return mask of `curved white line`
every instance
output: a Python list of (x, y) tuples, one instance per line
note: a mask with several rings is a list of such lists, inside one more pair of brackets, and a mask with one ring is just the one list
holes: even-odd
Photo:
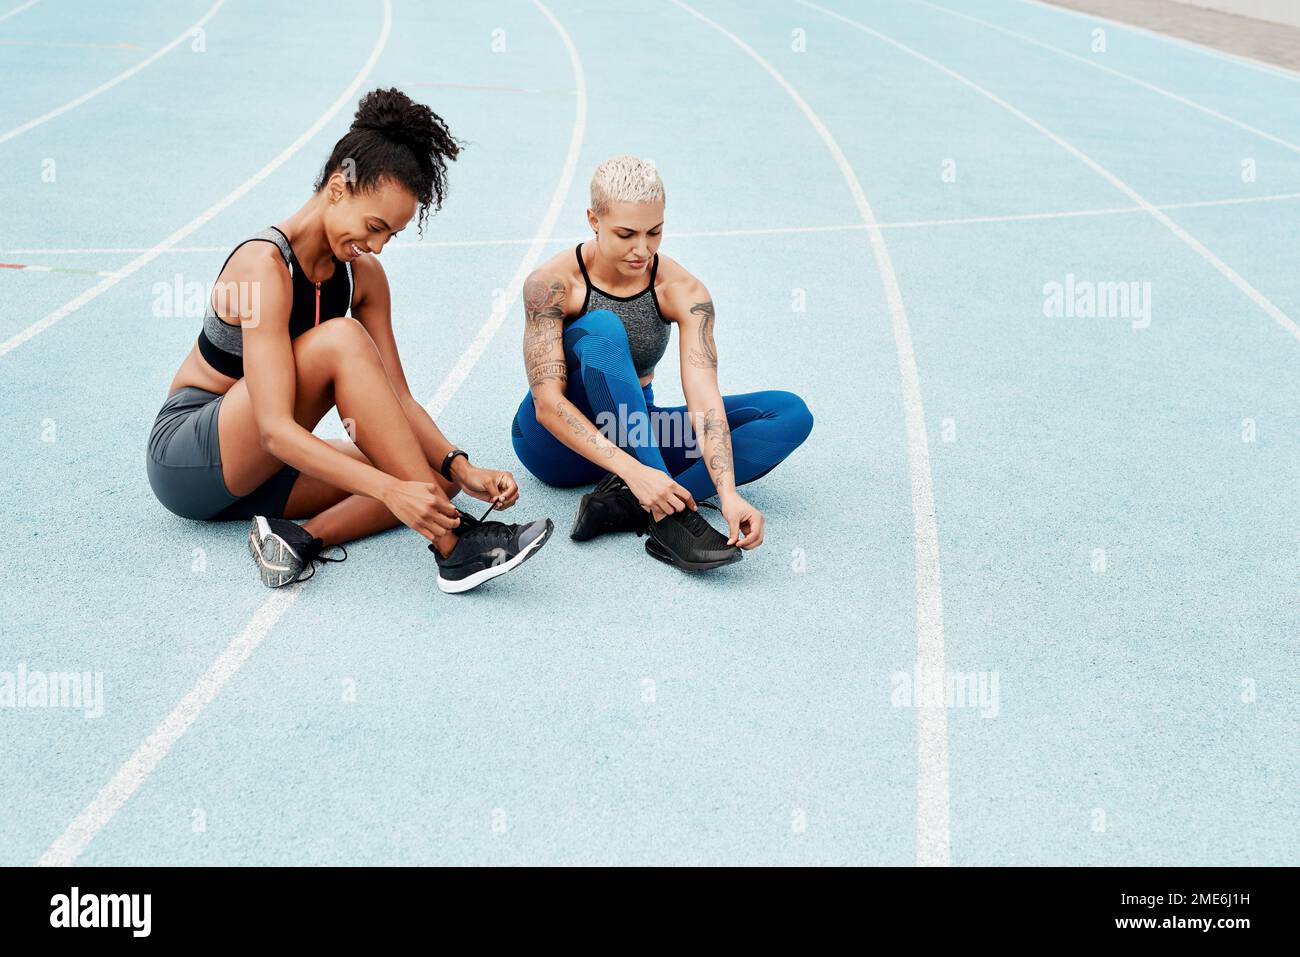
[(567, 50), (577, 89), (575, 118), (559, 183), (554, 191), (537, 233), (489, 318), (467, 350), (462, 354), (426, 408), (432, 417), (437, 417), (458, 390), (487, 347), (513, 305), (527, 277), (536, 266), (557, 220), (575, 174), (581, 148), (584, 139), (587, 108), (587, 88), (583, 64), (567, 30), (540, 0), (531, 0), (560, 36)]
[(1082, 19), (1102, 22), (1138, 34), (1230, 62), (1292, 82), (1300, 81), (1300, 73), (1290, 68), (1222, 50), (1181, 37), (1162, 33), (1133, 24), (1039, 0), (1017, 0), (1022, 3), (1039, 7), (1061, 14), (1066, 14)]
[(39, 0), (29, 0), (0, 16), (0, 22), (1, 22), (33, 6)]
[(251, 177), (194, 219), (99, 283), (0, 344), (0, 358), (95, 299), (200, 228), (246, 194), (293, 156), (321, 130), (345, 105), (349, 104), (361, 84), (372, 69), (388, 39), (388, 33), (391, 28), (391, 0), (384, 0), (384, 17), (380, 40), (367, 61), (352, 82), (318, 119), (289, 146)]
[(910, 0), (912, 2), (973, 23), (1024, 42), (1034, 45), (1122, 79), (1204, 114), (1300, 154), (1300, 146), (1154, 84), (1091, 59), (1045, 42), (1033, 37), (1010, 30), (990, 22), (926, 0)]
[[(901, 377), (913, 514), (916, 575), (916, 623), (919, 666), (924, 676), (944, 674), (944, 633), (937, 525), (923, 404), (911, 332), (898, 282), (881, 230), (853, 168), (821, 119), (779, 71), (739, 37), (679, 0), (671, 2), (726, 36), (767, 72), (786, 91), (816, 131), (834, 159), (852, 195), (869, 236), (872, 253), (885, 290)], [(943, 705), (918, 707), (917, 864), (924, 866), (947, 866), (950, 855), (947, 715)]]
[(818, 11), (893, 46), (942, 72), (995, 103), (1070, 153), (1147, 212), (1211, 265), (1296, 340), (1300, 342), (1300, 326), (1226, 263), (1157, 207), (1122, 180), (1079, 149), (1020, 110), (963, 75), (891, 37), (807, 0), (796, 0), (802, 5)]
[[(191, 690), (135, 752), (41, 858), (40, 866), (70, 866), (148, 777), (203, 710), (247, 660), (301, 593), (301, 584), (277, 592), (264, 601), (243, 631), (233, 640)], [(568, 32), (539, 0), (531, 0), (558, 31), (569, 54), (578, 88), (575, 118), (563, 169), (537, 234), (515, 274), (526, 278), (543, 248), (571, 185), (585, 132), (587, 101), (585, 72)], [(426, 408), (440, 413), (452, 398), (491, 338), (480, 333), (466, 350)], [(484, 326), (496, 328), (511, 307), (522, 283), (522, 278), (499, 302)], [(391, 17), (390, 0), (385, 0), (385, 21), (380, 43), (357, 84), (372, 65), (388, 36)]]
[(224, 4), (225, 0), (218, 1), (197, 21), (169, 43), (139, 63), (99, 86), (51, 111), (0, 135), (1, 144), (24, 133), (81, 105), (89, 100), (110, 89), (147, 67), (193, 35), (194, 31), (202, 27), (216, 12)]
[[(246, 628), (236, 637), (198, 682), (39, 859), (42, 866), (70, 866), (89, 843), (128, 800), (227, 681), (238, 670), (296, 597), (278, 592), (261, 605)], [(179, 238), (209, 220), (291, 156), (338, 112), (372, 71), (391, 34), (392, 12), (390, 0), (384, 0), (384, 19), (372, 53), (345, 91), (295, 144), (281, 154), (252, 179), (146, 255), (132, 262), (131, 273)], [(89, 301), (119, 280), (105, 280), (69, 305), (74, 308)]]

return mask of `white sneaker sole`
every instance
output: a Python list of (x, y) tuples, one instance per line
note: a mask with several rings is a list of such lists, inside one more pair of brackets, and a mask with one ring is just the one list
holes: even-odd
[(437, 580), (438, 588), (445, 593), (461, 593), (472, 589), (491, 579), (504, 574), (520, 564), (543, 546), (553, 532), (553, 525), (549, 521), (546, 530), (514, 557), (498, 565), (488, 567), (465, 578), (456, 580), (448, 580), (443, 578), (440, 571)]
[(291, 583), (302, 569), (301, 559), (285, 541), (271, 531), (268, 524), (262, 516), (257, 516), (251, 521), (248, 537), (249, 551), (258, 567), (262, 581), (268, 587), (276, 588)]

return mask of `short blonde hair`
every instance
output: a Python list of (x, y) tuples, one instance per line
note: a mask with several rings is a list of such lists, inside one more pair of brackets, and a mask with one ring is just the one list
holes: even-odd
[(591, 180), (591, 208), (598, 215), (604, 215), (614, 202), (630, 202), (635, 203), (665, 201), (665, 190), (657, 169), (652, 163), (632, 155), (621, 155), (606, 160), (598, 165)]

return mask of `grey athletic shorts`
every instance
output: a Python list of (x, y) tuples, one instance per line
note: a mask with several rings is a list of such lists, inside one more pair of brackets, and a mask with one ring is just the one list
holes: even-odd
[(147, 460), (148, 479), (156, 497), (171, 512), (183, 518), (202, 521), (219, 521), (247, 519), (253, 516), (284, 517), (284, 509), (300, 471), (287, 465), (247, 496), (239, 498), (229, 492), (223, 478), (217, 427), (220, 404), (223, 396), (194, 387), (184, 387), (168, 397), (160, 409), (149, 436)]

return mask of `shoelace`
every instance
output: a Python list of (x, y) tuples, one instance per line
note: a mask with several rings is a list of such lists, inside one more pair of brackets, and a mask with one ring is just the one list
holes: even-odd
[(490, 505), (481, 517), (466, 516), (472, 519), (472, 524), (461, 537), (461, 541), (472, 536), (486, 540), (491, 544), (500, 541), (506, 541), (514, 536), (514, 526), (498, 521), (488, 521), (486, 517), (495, 510), (494, 506)]
[[(698, 511), (687, 508), (680, 513), (673, 513), (681, 516), (680, 521), (685, 525), (686, 529), (694, 535), (702, 534), (706, 531), (716, 531)], [(720, 513), (720, 507), (708, 501), (697, 502), (698, 506), (710, 508)], [(642, 534), (639, 530), (638, 537)]]
[[(698, 511), (688, 509), (683, 513), (689, 530), (696, 535), (707, 531), (716, 531)], [(720, 507), (706, 501), (697, 503), (697, 505), (710, 508), (720, 513)]]
[[(297, 550), (304, 563), (304, 571), (309, 565), (312, 573), (302, 578), (302, 569), (292, 581), (296, 582), (304, 582), (313, 577), (317, 567), (317, 563), (340, 562), (347, 560), (346, 548), (342, 545), (326, 546), (320, 538), (312, 538), (308, 543)], [(342, 549), (344, 553), (342, 558), (338, 558), (327, 556), (321, 553), (328, 547)]]

